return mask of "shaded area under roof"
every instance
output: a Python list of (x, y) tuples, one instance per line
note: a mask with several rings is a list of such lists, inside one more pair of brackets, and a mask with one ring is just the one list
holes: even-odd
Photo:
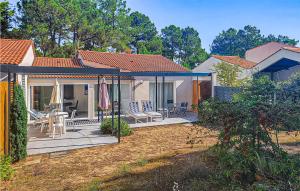
[(292, 67), (299, 65), (300, 65), (300, 63), (296, 61), (284, 58), (280, 60), (269, 66), (261, 71), (259, 72), (277, 72), (283, 70), (287, 70)]

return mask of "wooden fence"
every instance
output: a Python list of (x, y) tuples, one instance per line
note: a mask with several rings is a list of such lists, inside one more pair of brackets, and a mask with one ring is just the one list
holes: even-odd
[(7, 143), (8, 137), (8, 83), (6, 82), (0, 82), (0, 154), (3, 154), (9, 152), (7, 151), (8, 147), (8, 141)]
[(211, 82), (209, 81), (198, 81), (198, 88), (197, 86), (197, 82), (195, 79), (193, 82), (193, 93), (192, 104), (197, 106), (198, 104), (199, 99), (201, 100), (205, 100), (211, 97)]

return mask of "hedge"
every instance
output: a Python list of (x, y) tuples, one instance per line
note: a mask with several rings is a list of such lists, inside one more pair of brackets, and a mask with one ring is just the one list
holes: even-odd
[(25, 102), (24, 95), (23, 91), (20, 85), (16, 84), (15, 86), (14, 84), (14, 91), (13, 100), (10, 107), (10, 135), (11, 153), (11, 157), (13, 162), (18, 161), (26, 157), (27, 155), (26, 146), (27, 148), (27, 110)]

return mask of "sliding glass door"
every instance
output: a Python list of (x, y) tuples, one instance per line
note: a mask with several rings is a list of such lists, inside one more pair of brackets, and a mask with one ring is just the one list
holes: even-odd
[(31, 109), (34, 109), (40, 111), (44, 111), (45, 107), (45, 105), (49, 105), (53, 88), (53, 86), (31, 86)]
[[(131, 101), (130, 90), (130, 85), (128, 84), (121, 84), (121, 111), (123, 112), (128, 110), (128, 106), (130, 101)], [(112, 101), (112, 91), (114, 91), (114, 101), (117, 102), (118, 100), (118, 85), (116, 84), (114, 85), (114, 89), (111, 84), (108, 84), (108, 92), (110, 100), (111, 103)], [(97, 100), (97, 93), (98, 89), (96, 84), (95, 86), (95, 106), (95, 113), (97, 116), (97, 110), (98, 106), (97, 105), (98, 101)]]
[[(165, 107), (167, 107), (167, 103), (174, 103), (173, 82), (166, 82), (165, 85)], [(150, 82), (149, 91), (150, 99), (153, 104), (153, 107), (155, 107), (156, 95), (155, 83), (154, 82)], [(162, 108), (163, 105), (162, 104), (163, 98), (162, 83), (158, 83), (157, 85), (158, 101), (157, 99), (158, 108)]]

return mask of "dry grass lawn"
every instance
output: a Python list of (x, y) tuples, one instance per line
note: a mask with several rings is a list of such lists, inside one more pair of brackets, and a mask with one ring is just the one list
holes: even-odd
[[(121, 143), (117, 144), (83, 149), (71, 151), (58, 155), (44, 155), (32, 156), (14, 165), (16, 173), (12, 181), (0, 185), (0, 188), (19, 191), (26, 190), (90, 190), (113, 191), (131, 191), (148, 190), (163, 191), (176, 189), (183, 190), (195, 190), (200, 190), (222, 190), (215, 181), (209, 182), (209, 176), (213, 171), (214, 159), (206, 150), (217, 142), (217, 131), (211, 131), (202, 127), (197, 127), (198, 133), (202, 138), (200, 142), (193, 145), (187, 144), (188, 138), (196, 136), (196, 131), (190, 131), (194, 129), (191, 124), (174, 125), (135, 129), (133, 135), (122, 138)], [(300, 137), (296, 132), (291, 134), (281, 133), (279, 136), (279, 142), (283, 145), (285, 149), (293, 153), (300, 153), (299, 147)]]
[[(22, 161), (14, 165), (16, 172), (13, 180), (1, 186), (9, 189), (7, 190), (16, 190), (20, 191), (25, 190), (75, 190), (82, 189), (94, 179), (108, 179), (117, 174), (121, 171), (126, 171), (126, 164), (135, 163), (142, 160), (148, 160), (184, 154), (206, 149), (216, 143), (216, 131), (211, 135), (207, 135), (201, 143), (195, 144), (193, 148), (187, 142), (187, 138), (191, 132), (191, 125), (176, 125), (135, 129), (133, 135), (122, 138), (121, 144), (108, 145), (71, 151), (63, 155), (41, 155), (28, 157), (25, 161)], [(203, 127), (204, 134), (207, 130)]]

